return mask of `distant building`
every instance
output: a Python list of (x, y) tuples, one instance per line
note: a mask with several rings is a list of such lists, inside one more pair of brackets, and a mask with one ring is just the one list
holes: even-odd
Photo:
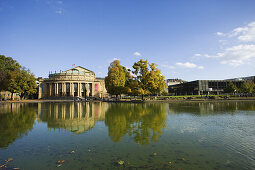
[(177, 78), (175, 79), (167, 79), (165, 80), (167, 87), (165, 90), (167, 93), (168, 91), (168, 86), (179, 84), (185, 82), (182, 80)]
[(179, 84), (173, 85), (168, 86), (168, 92), (173, 94), (176, 95), (195, 95), (208, 94), (208, 92), (211, 94), (219, 94), (223, 92), (229, 82), (233, 82), (239, 89), (244, 81), (242, 80), (195, 80), (197, 81), (193, 81)]
[(239, 80), (250, 81), (254, 81), (255, 80), (255, 76), (249, 76), (247, 77), (242, 77), (230, 79), (225, 79), (227, 80), (231, 80), (231, 81), (235, 80)]
[[(0, 100), (11, 100), (12, 94), (11, 92), (7, 91), (1, 91), (0, 94)], [(13, 99), (16, 100), (20, 100), (20, 96), (19, 93), (13, 93)]]
[(38, 96), (39, 99), (44, 98), (62, 98), (85, 97), (103, 97), (107, 95), (104, 79), (95, 78), (95, 74), (94, 72), (80, 66), (58, 73), (54, 73), (50, 72), (49, 74), (49, 78), (38, 78), (39, 83)]

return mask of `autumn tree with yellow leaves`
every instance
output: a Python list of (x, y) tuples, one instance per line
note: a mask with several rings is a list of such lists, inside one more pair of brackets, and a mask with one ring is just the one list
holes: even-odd
[(105, 85), (108, 93), (112, 95), (116, 95), (116, 96), (120, 95), (124, 92), (126, 80), (125, 69), (126, 71), (125, 67), (121, 66), (119, 60), (114, 60), (110, 65), (108, 69), (108, 74), (105, 79)]
[(141, 95), (143, 99), (144, 95), (157, 95), (161, 94), (166, 86), (164, 81), (164, 77), (161, 73), (161, 71), (157, 68), (155, 63), (149, 64), (147, 60), (144, 60), (140, 59), (139, 61), (134, 63), (133, 68), (134, 70), (132, 71), (120, 65), (120, 61), (118, 60), (113, 61), (108, 69), (108, 76), (105, 78), (106, 88), (109, 94), (119, 95), (123, 93), (136, 96)]

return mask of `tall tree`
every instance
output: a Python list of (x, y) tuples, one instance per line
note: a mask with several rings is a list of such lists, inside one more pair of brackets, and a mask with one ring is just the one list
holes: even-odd
[(143, 97), (143, 96), (148, 94), (152, 94), (154, 95), (159, 94), (163, 91), (165, 87), (164, 76), (162, 76), (161, 71), (157, 68), (155, 63), (149, 64), (147, 60), (142, 60), (142, 59), (135, 63), (134, 63), (133, 67), (134, 69), (133, 74), (135, 74), (135, 79), (137, 82), (138, 86), (136, 90), (135, 90), (137, 94), (142, 95), (142, 99)]
[(28, 69), (22, 68), (20, 64), (15, 60), (14, 60), (10, 57), (6, 57), (2, 55), (0, 55), (0, 90), (10, 91), (12, 93), (12, 97), (11, 97), (13, 100), (13, 93), (19, 93), (22, 99), (25, 95), (30, 95), (36, 93), (36, 87), (37, 87), (34, 75)]
[(5, 57), (4, 55), (0, 55), (0, 91), (4, 90), (4, 91), (8, 90), (9, 85), (10, 87), (11, 80), (15, 79), (17, 75), (21, 68), (21, 65), (15, 60), (14, 60), (10, 57)]
[(146, 59), (145, 61), (141, 59), (139, 61), (134, 63), (133, 67), (134, 69), (133, 74), (135, 74), (135, 81), (137, 81), (138, 86), (135, 90), (135, 93), (139, 95), (142, 95), (142, 100), (144, 96), (145, 95), (150, 94), (150, 91), (148, 89), (148, 79), (149, 73), (148, 62)]
[(233, 93), (237, 91), (238, 89), (234, 84), (232, 81), (228, 83), (226, 89), (224, 89), (224, 92), (227, 93)]
[(153, 63), (151, 64), (150, 65), (150, 69), (151, 69), (149, 74), (148, 77), (148, 87), (150, 92), (155, 95), (161, 94), (164, 90), (165, 86), (166, 88), (165, 80), (164, 82), (165, 77), (163, 76), (162, 76), (161, 72), (157, 67), (156, 69), (156, 65), (157, 64)]
[(126, 79), (125, 67), (121, 66), (119, 60), (114, 60), (110, 65), (108, 69), (108, 74), (106, 78), (105, 79), (105, 85), (108, 93), (110, 93), (112, 95), (117, 95), (115, 96), (121, 95), (122, 92), (124, 92)]
[(23, 98), (23, 97), (31, 95), (36, 93), (37, 92), (36, 87), (37, 87), (35, 78), (33, 74), (31, 73), (29, 69), (23, 68), (22, 68), (16, 77), (16, 78), (11, 80), (11, 83), (8, 89), (10, 92), (15, 93), (20, 93), (20, 97)]
[(241, 85), (240, 90), (242, 93), (252, 93), (254, 89), (255, 84), (251, 81), (247, 81), (245, 82)]

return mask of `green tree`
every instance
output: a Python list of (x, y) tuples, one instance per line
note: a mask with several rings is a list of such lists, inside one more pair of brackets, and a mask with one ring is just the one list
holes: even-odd
[(254, 90), (254, 86), (255, 86), (253, 82), (251, 81), (247, 81), (245, 82), (241, 85), (240, 90), (242, 93), (252, 93)]
[[(36, 93), (37, 91), (36, 87), (37, 87), (35, 78), (33, 74), (31, 73), (29, 69), (22, 68), (20, 71), (20, 72), (16, 79), (15, 79), (16, 81), (14, 89), (16, 88), (19, 89), (18, 94), (19, 92), (22, 99), (25, 96), (29, 96)], [(12, 88), (9, 89), (12, 90)]]
[(159, 94), (163, 91), (165, 87), (164, 76), (162, 76), (161, 71), (157, 68), (155, 63), (149, 64), (147, 60), (145, 60), (145, 61), (141, 59), (133, 65), (134, 70), (133, 73), (135, 76), (135, 81), (137, 81), (138, 86), (135, 90), (135, 93), (139, 94), (137, 95), (142, 95), (142, 99), (143, 97), (143, 96), (148, 94), (152, 94), (154, 95)]
[(114, 60), (110, 65), (108, 69), (108, 74), (106, 78), (105, 79), (105, 85), (108, 93), (112, 94), (110, 95), (115, 95), (117, 96), (124, 92), (125, 88), (126, 78), (126, 71), (125, 67), (121, 66), (119, 60)]
[(11, 80), (15, 79), (17, 75), (21, 68), (21, 65), (15, 60), (14, 60), (10, 57), (5, 57), (4, 55), (0, 55), (0, 91), (4, 91), (8, 90), (9, 85), (10, 87)]
[(150, 91), (148, 89), (148, 79), (149, 75), (148, 62), (146, 59), (145, 61), (141, 59), (139, 61), (134, 63), (133, 67), (134, 69), (133, 74), (135, 74), (135, 81), (137, 81), (138, 86), (134, 91), (135, 94), (142, 95), (142, 100), (144, 96), (145, 95), (150, 94)]
[(0, 90), (10, 91), (12, 93), (12, 97), (11, 97), (13, 100), (13, 93), (19, 93), (22, 99), (25, 95), (30, 95), (36, 93), (36, 87), (37, 87), (35, 78), (33, 74), (28, 69), (22, 68), (16, 60), (14, 60), (10, 57), (6, 57), (2, 55), (0, 55)]
[(151, 70), (148, 76), (148, 86), (149, 90), (152, 94), (157, 95), (158, 95), (165, 91), (164, 90), (166, 86), (165, 81), (164, 82), (165, 77), (163, 76), (162, 76), (161, 72), (157, 67), (156, 69), (156, 65), (157, 64), (153, 63), (149, 65)]
[(227, 86), (224, 90), (225, 93), (233, 93), (237, 91), (238, 89), (233, 83), (232, 81), (228, 83)]

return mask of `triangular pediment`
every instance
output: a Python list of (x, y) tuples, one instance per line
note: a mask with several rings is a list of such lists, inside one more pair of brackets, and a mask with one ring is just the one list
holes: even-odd
[(76, 67), (75, 67), (71, 69), (64, 71), (67, 73), (81, 73), (79, 74), (86, 73), (90, 73), (94, 74), (94, 72), (83, 67), (79, 66), (78, 66)]

